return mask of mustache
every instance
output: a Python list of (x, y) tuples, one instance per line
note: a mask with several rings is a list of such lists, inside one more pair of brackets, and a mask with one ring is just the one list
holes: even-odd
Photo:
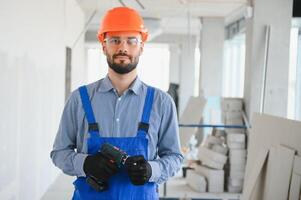
[(113, 59), (114, 59), (118, 56), (127, 56), (130, 60), (132, 57), (131, 56), (125, 53), (118, 53), (113, 55)]

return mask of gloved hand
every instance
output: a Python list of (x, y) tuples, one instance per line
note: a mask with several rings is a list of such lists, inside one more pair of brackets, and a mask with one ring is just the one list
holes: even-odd
[(87, 176), (91, 176), (92, 177), (98, 181), (103, 181), (107, 182), (111, 176), (112, 176), (118, 172), (118, 168), (117, 165), (108, 159), (100, 152), (96, 153), (97, 154), (87, 156), (84, 162), (84, 164), (83, 169)]
[(125, 163), (128, 174), (133, 185), (143, 185), (148, 182), (152, 174), (152, 170), (150, 164), (145, 160), (143, 156), (139, 155), (140, 156), (133, 156), (128, 158)]

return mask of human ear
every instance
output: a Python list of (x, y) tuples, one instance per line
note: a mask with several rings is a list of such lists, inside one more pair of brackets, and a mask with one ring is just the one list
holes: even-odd
[(140, 54), (139, 54), (140, 56), (143, 52), (144, 48), (144, 43), (141, 43), (140, 50)]
[(107, 50), (105, 45), (106, 44), (102, 43), (102, 47), (103, 53), (105, 56), (107, 54)]

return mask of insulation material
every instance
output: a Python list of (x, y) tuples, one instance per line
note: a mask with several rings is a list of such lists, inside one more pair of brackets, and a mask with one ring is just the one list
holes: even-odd
[(216, 152), (221, 154), (226, 155), (228, 151), (228, 148), (225, 146), (216, 144), (214, 145), (213, 145), (211, 149)]
[(238, 187), (242, 188), (243, 184), (243, 179), (239, 178), (230, 178), (232, 177), (228, 178), (228, 185), (235, 186), (233, 187)]
[(214, 169), (223, 169), (224, 165), (225, 164), (220, 163), (210, 159), (211, 158), (206, 157), (204, 158), (203, 159), (202, 164), (206, 166), (210, 167)]
[(198, 165), (195, 169), (196, 172), (205, 176), (207, 180), (208, 184), (208, 192), (223, 192), (224, 190), (224, 170), (218, 170), (209, 168), (205, 166)]
[(219, 153), (215, 152), (214, 151), (202, 146), (200, 146), (199, 149), (198, 156), (200, 160), (203, 164), (216, 169), (223, 169), (223, 167), (227, 160), (227, 156), (224, 155)]
[(227, 144), (229, 148), (229, 176), (227, 182), (227, 186), (228, 192), (237, 192), (237, 193), (242, 191), (246, 165), (246, 159), (247, 153), (245, 147), (246, 135), (242, 132), (244, 131), (240, 130), (241, 132), (239, 133), (228, 130), (226, 130), (227, 132)]
[(245, 149), (245, 145), (246, 135), (242, 133), (228, 132), (227, 130), (227, 144), (230, 149)]
[(225, 129), (227, 133), (236, 133), (245, 134), (245, 133), (244, 129), (232, 128), (227, 128)]
[(229, 125), (243, 125), (243, 119), (241, 118), (239, 119), (229, 119), (223, 122), (226, 124)]
[[(297, 150), (297, 154), (301, 154), (301, 144), (300, 146), (301, 136), (300, 132), (301, 128), (301, 122), (273, 116), (271, 116), (264, 114), (253, 113), (252, 123), (252, 128), (249, 135), (248, 144), (248, 155), (244, 185), (243, 195), (242, 199), (249, 200), (254, 200), (263, 199), (263, 194), (262, 189), (265, 188), (265, 182), (266, 174), (262, 167), (264, 163), (264, 160), (258, 160), (266, 155), (265, 154), (272, 146), (281, 145)], [(254, 175), (251, 174), (259, 171), (258, 175), (258, 179), (254, 179)]]
[(235, 133), (234, 133), (227, 131), (227, 143), (231, 142), (244, 143), (245, 143), (246, 136), (245, 134)]
[(230, 167), (231, 169), (229, 170), (233, 169), (231, 170), (240, 171), (245, 171), (246, 167), (246, 163), (242, 163), (244, 164), (231, 164)]
[[(206, 103), (206, 101), (204, 98), (198, 97), (190, 97), (190, 98), (184, 111), (179, 120), (179, 123), (182, 124), (197, 124), (201, 123), (202, 119), (202, 115), (204, 107)], [(198, 129), (196, 128), (190, 128), (180, 127), (180, 141), (182, 146), (187, 146), (192, 136), (196, 133)]]
[(230, 164), (243, 165), (245, 165), (246, 161), (246, 149), (230, 149), (229, 154), (229, 158)]
[(214, 135), (208, 135), (205, 141), (204, 142), (204, 146), (209, 147), (209, 149), (212, 145), (217, 144), (221, 144), (219, 145), (223, 144), (223, 140), (221, 138), (213, 136)]
[(233, 193), (241, 193), (243, 186), (243, 179), (238, 179), (228, 178), (227, 181), (227, 188), (228, 192)]
[(212, 131), (212, 135), (214, 135), (216, 137), (223, 138), (223, 140), (226, 136), (226, 131), (224, 130), (214, 128)]
[(222, 120), (225, 121), (233, 119), (241, 119), (243, 118), (242, 113), (243, 112), (238, 111), (240, 112), (227, 111), (229, 112), (223, 112), (222, 115)]
[(204, 176), (198, 173), (193, 170), (187, 170), (186, 180), (188, 185), (193, 189), (198, 192), (206, 192), (206, 189), (207, 185), (206, 180)]
[(221, 101), (221, 109), (224, 111), (242, 111), (243, 106), (243, 102), (241, 98), (223, 98)]
[(228, 191), (228, 192), (233, 193), (240, 193), (242, 191), (242, 187), (240, 186), (236, 186), (228, 185), (228, 189), (227, 187)]
[(245, 143), (237, 142), (228, 142), (227, 144), (230, 149), (245, 149), (246, 146)]
[(245, 170), (241, 170), (241, 169), (239, 170), (238, 168), (234, 168), (234, 167), (230, 165), (230, 178), (237, 179), (243, 179), (245, 174)]

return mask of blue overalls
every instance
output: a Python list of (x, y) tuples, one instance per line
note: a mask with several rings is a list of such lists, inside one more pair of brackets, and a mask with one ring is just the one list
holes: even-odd
[[(109, 143), (121, 149), (131, 156), (138, 155), (143, 155), (146, 160), (148, 159), (148, 140), (147, 135), (149, 120), (153, 102), (154, 92), (154, 88), (148, 86), (143, 111), (142, 118), (138, 128), (137, 135), (134, 137), (101, 137), (93, 112), (86, 86), (79, 87), (79, 90), (83, 106), (89, 126), (89, 132), (90, 136), (87, 141), (88, 149), (88, 154), (95, 154), (104, 143)], [(141, 186), (136, 186), (131, 183), (129, 177), (124, 168), (122, 168), (117, 174), (111, 177), (108, 183), (109, 188), (106, 191), (100, 192), (95, 191), (91, 186), (86, 183), (86, 177), (79, 177), (74, 181), (75, 190), (73, 196), (73, 200), (150, 200), (159, 199), (157, 189), (157, 183), (149, 182)]]

